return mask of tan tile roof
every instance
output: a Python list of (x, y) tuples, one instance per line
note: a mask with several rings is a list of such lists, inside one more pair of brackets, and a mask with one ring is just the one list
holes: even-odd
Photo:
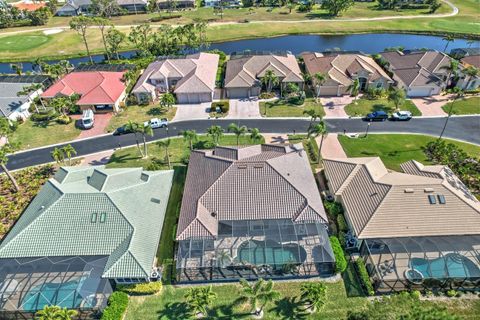
[(227, 220), (290, 219), (296, 221), (328, 221), (315, 181), (309, 165), (307, 156), (301, 145), (286, 146), (272, 145), (257, 145), (242, 148), (228, 147), (218, 147), (211, 151), (193, 151), (190, 159), (177, 232), (177, 240), (200, 237), (213, 237), (217, 236), (218, 221)]
[[(324, 159), (325, 173), (333, 192), (344, 205), (347, 218), (355, 233), (360, 238), (369, 238), (419, 236), (464, 235), (480, 234), (480, 203), (468, 190), (447, 166), (425, 166), (418, 162), (412, 160), (401, 165), (402, 170), (406, 173), (392, 172), (387, 170), (379, 157), (371, 158)], [(446, 204), (439, 204), (438, 195), (443, 195), (446, 200)], [(430, 204), (428, 195), (434, 195), (437, 204)]]
[(463, 64), (466, 66), (473, 66), (477, 68), (480, 68), (480, 55), (470, 55), (472, 56), (468, 56), (461, 59), (462, 64)]

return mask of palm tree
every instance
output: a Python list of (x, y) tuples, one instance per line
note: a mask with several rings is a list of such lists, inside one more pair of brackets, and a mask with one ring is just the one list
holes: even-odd
[(22, 75), (23, 69), (23, 67), (21, 63), (13, 63), (15, 64), (10, 64), (11, 69), (18, 75)]
[(185, 141), (188, 141), (190, 150), (191, 152), (193, 149), (193, 142), (198, 140), (198, 136), (195, 130), (186, 130), (182, 132), (182, 135)]
[(440, 69), (444, 69), (444, 70), (448, 71), (447, 79), (446, 80), (447, 86), (452, 84), (451, 78), (453, 74), (454, 78), (455, 77), (457, 76), (459, 67), (459, 61), (454, 59), (451, 59), (449, 64), (441, 67)]
[(165, 158), (167, 162), (169, 170), (170, 168), (171, 170), (171, 165), (169, 153), (169, 147), (171, 143), (171, 142), (170, 138), (166, 138), (168, 139), (161, 140), (157, 142), (157, 145), (161, 148), (165, 148)]
[(357, 98), (359, 94), (360, 90), (360, 83), (358, 79), (358, 78), (354, 80), (351, 85), (348, 86), (347, 90), (349, 90), (352, 97), (353, 96), (354, 98), (354, 104), (357, 104)]
[(442, 38), (443, 41), (446, 41), (446, 43), (445, 47), (443, 51), (444, 52), (446, 53), (446, 51), (450, 43), (450, 42), (454, 42), (455, 38), (451, 35), (448, 35)]
[(140, 147), (140, 146), (137, 134), (140, 132), (140, 124), (137, 123), (130, 120), (125, 126), (125, 130), (128, 132), (132, 132), (133, 133), (135, 137), (136, 143), (138, 149), (143, 159), (144, 155)]
[(250, 139), (255, 142), (260, 141), (262, 138), (262, 136), (259, 129), (257, 128), (251, 128), (250, 130), (249, 128), (250, 135)]
[(262, 82), (266, 87), (268, 93), (270, 93), (272, 91), (273, 87), (279, 84), (279, 79), (272, 70), (267, 70), (265, 73), (264, 77), (262, 78)]
[(318, 100), (320, 96), (320, 92), (321, 86), (325, 83), (327, 79), (327, 75), (323, 73), (319, 72), (318, 72), (313, 75), (313, 82), (315, 86), (316, 99)]
[(322, 116), (313, 109), (308, 109), (303, 111), (303, 114), (306, 115), (310, 116), (310, 125), (318, 118), (322, 118), (320, 117)]
[(321, 136), (321, 142), (320, 140), (319, 150), (318, 163), (320, 163), (321, 153), (322, 148), (324, 139), (324, 137), (328, 134), (325, 122), (324, 121), (320, 119), (320, 122), (313, 125), (309, 127), (308, 132), (308, 137), (312, 137), (317, 138), (315, 137)]
[(239, 146), (239, 142), (240, 136), (241, 136), (245, 135), (248, 131), (248, 128), (245, 126), (244, 125), (239, 127), (239, 126), (234, 123), (231, 123), (228, 127), (228, 132), (233, 132), (236, 136), (237, 147)]
[[(43, 85), (39, 83), (33, 83), (31, 84), (23, 87), (21, 91), (17, 92), (17, 96), (29, 96), (33, 93), (38, 91), (39, 90), (43, 89)], [(35, 102), (33, 102), (35, 109), (38, 114), (39, 111), (37, 105)], [(42, 101), (41, 98), (40, 101)]]
[(471, 48), (472, 45), (476, 43), (476, 40), (469, 40), (467, 41), (468, 47), (469, 48)]
[(163, 109), (164, 108), (170, 109), (175, 103), (175, 98), (173, 94), (170, 93), (166, 93), (162, 95), (160, 99), (160, 105)]
[(255, 316), (259, 318), (263, 317), (263, 310), (266, 304), (273, 301), (280, 299), (280, 293), (272, 289), (274, 284), (271, 279), (266, 282), (261, 278), (253, 284), (249, 284), (245, 279), (240, 279), (240, 284), (242, 287), (242, 291), (241, 296), (236, 302), (240, 304), (248, 303), (252, 308), (252, 312)]
[(462, 73), (469, 77), (467, 84), (465, 88), (467, 91), (472, 81), (474, 81), (477, 76), (478, 76), (480, 72), (479, 69), (473, 66), (469, 66), (463, 69), (462, 68)]
[(36, 312), (35, 317), (35, 319), (40, 320), (56, 320), (58, 312), (61, 310), (60, 307), (56, 306), (53, 306), (45, 305), (43, 309)]
[(403, 89), (397, 88), (392, 88), (389, 92), (388, 97), (388, 101), (393, 103), (395, 105), (395, 109), (398, 110), (402, 107), (405, 102), (405, 96), (406, 98), (405, 92)]
[(71, 144), (68, 144), (61, 149), (67, 158), (69, 162), (69, 165), (71, 165), (72, 155), (76, 155), (77, 153), (77, 152)]
[(13, 153), (17, 150), (17, 146), (10, 143), (7, 143), (1, 147), (0, 148), (0, 168), (4, 171), (8, 178), (11, 182), (14, 188), (15, 192), (19, 192), (20, 188), (15, 178), (14, 177), (7, 168), (6, 166), (8, 162), (8, 155)]
[(55, 320), (71, 320), (77, 316), (78, 314), (79, 313), (75, 310), (70, 310), (66, 308), (64, 308), (57, 311), (56, 316)]
[(61, 164), (64, 162), (65, 158), (65, 154), (62, 148), (59, 148), (55, 147), (53, 151), (51, 153), (52, 158), (56, 161), (56, 163), (60, 165)]
[(444, 126), (440, 134), (439, 139), (440, 140), (441, 140), (446, 129), (447, 125), (452, 113), (454, 104), (458, 99), (462, 98), (464, 94), (462, 90), (457, 87), (453, 88), (455, 94), (454, 97), (453, 101), (450, 103), (450, 107), (446, 119)]
[(148, 157), (147, 147), (146, 138), (147, 135), (153, 137), (154, 134), (153, 129), (149, 123), (148, 125), (144, 126), (139, 125), (139, 131), (142, 135), (143, 139), (143, 148), (144, 152), (143, 153), (143, 157), (146, 158)]
[(207, 135), (212, 137), (213, 141), (216, 147), (218, 145), (219, 139), (222, 135), (223, 137), (224, 130), (222, 127), (215, 125), (213, 125), (207, 129)]
[(301, 293), (301, 300), (306, 304), (307, 308), (315, 312), (321, 309), (324, 305), (326, 301), (326, 291), (327, 289), (324, 283), (318, 282), (307, 282), (302, 284), (300, 289)]
[(211, 285), (207, 287), (196, 287), (190, 288), (185, 295), (186, 302), (190, 308), (193, 314), (198, 318), (204, 318), (207, 314), (207, 308), (212, 305), (213, 301), (216, 299), (217, 295), (213, 290)]

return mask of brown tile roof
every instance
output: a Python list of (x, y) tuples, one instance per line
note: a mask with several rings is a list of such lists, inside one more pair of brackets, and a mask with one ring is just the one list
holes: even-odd
[(282, 146), (276, 145), (258, 145), (241, 148), (231, 147), (218, 147), (210, 151), (195, 151), (191, 154), (177, 232), (177, 240), (200, 237), (213, 237), (217, 236), (218, 221), (227, 220), (290, 219), (296, 221), (328, 221), (323, 206), (306, 154), (301, 145)]
[(254, 86), (267, 70), (271, 70), (279, 77), (284, 78), (283, 82), (303, 82), (303, 77), (299, 66), (294, 55), (290, 54), (282, 55), (277, 55), (272, 54), (268, 55), (254, 55), (246, 57), (236, 58), (227, 61), (225, 77), (225, 88), (242, 87), (250, 87)]
[(349, 86), (353, 81), (353, 79), (358, 72), (363, 70), (371, 74), (369, 79), (371, 82), (380, 78), (384, 78), (390, 82), (394, 82), (379, 65), (370, 57), (360, 54), (332, 54), (324, 55), (321, 53), (308, 53), (301, 54), (308, 73), (312, 75), (319, 72), (326, 74), (330, 77), (325, 84), (326, 86), (331, 85), (339, 85)]
[[(480, 203), (468, 190), (447, 166), (425, 166), (415, 161), (410, 161), (400, 165), (405, 173), (389, 172), (379, 158), (346, 158), (344, 159), (324, 159), (325, 173), (333, 192), (344, 205), (347, 218), (355, 233), (360, 238), (374, 238), (391, 237), (465, 235), (480, 234)], [(434, 195), (437, 204), (430, 204), (428, 195)], [(445, 199), (445, 204), (439, 203), (438, 195), (443, 195)]]
[(461, 63), (465, 65), (466, 66), (473, 66), (477, 68), (480, 68), (480, 55), (471, 55), (473, 56), (468, 56), (461, 59)]

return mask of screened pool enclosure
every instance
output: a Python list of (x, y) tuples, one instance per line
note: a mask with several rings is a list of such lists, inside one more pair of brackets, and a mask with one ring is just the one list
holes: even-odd
[(365, 259), (368, 271), (378, 293), (386, 293), (408, 289), (445, 290), (453, 289), (479, 291), (480, 287), (480, 236), (442, 236), (440, 237), (415, 237), (380, 239), (370, 239), (364, 240), (360, 248), (360, 255)]
[(282, 219), (278, 220), (252, 220), (220, 221), (218, 227), (218, 235), (216, 239), (211, 238), (180, 240), (176, 259), (177, 281), (186, 281), (225, 280), (239, 278), (259, 278), (325, 276), (332, 275), (334, 267), (334, 256), (331, 249), (326, 228), (324, 224), (316, 222), (293, 222), (289, 219)]

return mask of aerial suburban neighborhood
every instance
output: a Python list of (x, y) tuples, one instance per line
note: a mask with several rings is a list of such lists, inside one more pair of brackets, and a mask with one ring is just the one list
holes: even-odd
[(477, 0), (90, 0), (0, 0), (0, 320), (117, 320), (216, 319), (475, 320), (480, 316), (480, 27), (480, 5)]

